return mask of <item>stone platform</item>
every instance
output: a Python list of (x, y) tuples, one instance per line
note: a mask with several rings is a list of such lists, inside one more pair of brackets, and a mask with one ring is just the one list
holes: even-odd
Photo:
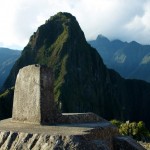
[[(31, 150), (121, 150), (135, 150), (144, 150), (144, 148), (137, 143), (132, 139), (128, 137), (121, 137), (118, 132), (118, 129), (109, 122), (102, 118), (92, 113), (80, 113), (78, 114), (62, 114), (61, 118), (62, 123), (58, 123), (54, 125), (44, 125), (27, 123), (19, 122), (15, 122), (11, 119), (4, 120), (0, 121), (0, 149), (3, 150)], [(90, 116), (95, 116), (96, 119), (91, 118), (91, 121), (84, 119), (90, 118)], [(63, 123), (62, 118), (65, 118), (65, 121), (68, 120), (68, 123)], [(79, 123), (80, 120), (83, 123)]]
[[(19, 121), (15, 121), (11, 118), (0, 121), (0, 130), (12, 131), (16, 132), (21, 132), (38, 133), (42, 134), (45, 133), (55, 134), (70, 135), (78, 135), (82, 134), (82, 135), (86, 133), (85, 130), (96, 128), (100, 126), (110, 125), (112, 126), (109, 122), (102, 118), (98, 116), (93, 113), (63, 113), (61, 117), (59, 119), (58, 117), (57, 123), (54, 124), (44, 125), (29, 123), (24, 123)], [(113, 126), (115, 128), (117, 132), (118, 132), (117, 128)]]
[(95, 150), (100, 149), (104, 150), (106, 149), (110, 150), (113, 149), (113, 137), (118, 135), (118, 129), (111, 124), (107, 121), (94, 122), (78, 123), (70, 123), (50, 125), (44, 125), (21, 123), (15, 122), (11, 120), (13, 119), (8, 119), (0, 122), (0, 149), (4, 149), (6, 150), (13, 149), (13, 150), (17, 149), (28, 150), (32, 149), (39, 150), (45, 150), (62, 149), (68, 150), (72, 149), (87, 150)]

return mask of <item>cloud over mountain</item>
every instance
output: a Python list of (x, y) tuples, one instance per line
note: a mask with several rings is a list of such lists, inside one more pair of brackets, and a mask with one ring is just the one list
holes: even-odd
[(36, 29), (39, 25), (44, 23), (45, 19), (49, 18), (51, 16), (60, 11), (65, 12), (69, 12), (76, 16), (84, 32), (87, 39), (88, 40), (94, 39), (100, 33), (105, 35), (111, 39), (115, 39), (118, 38), (122, 40), (127, 41), (135, 40), (141, 43), (146, 44), (150, 44), (150, 39), (146, 38), (150, 36), (150, 2), (147, 0), (102, 0), (93, 0), (95, 1), (87, 0), (76, 0), (78, 1), (70, 0), (25, 0), (14, 0), (12, 1), (6, 0), (0, 3), (0, 17), (1, 21), (0, 28), (0, 40), (1, 46), (5, 46), (14, 48), (17, 47), (21, 47), (25, 46), (30, 36)]

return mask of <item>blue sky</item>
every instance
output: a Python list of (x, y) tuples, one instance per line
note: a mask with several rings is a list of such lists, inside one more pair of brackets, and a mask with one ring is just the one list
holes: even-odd
[(36, 31), (37, 27), (44, 23), (48, 19), (53, 15), (60, 11), (65, 12), (69, 12), (73, 14), (77, 19), (81, 27), (85, 34), (87, 40), (95, 39), (98, 34), (102, 34), (112, 40), (115, 39), (120, 39), (124, 41), (130, 41), (134, 40), (140, 43), (145, 44), (150, 44), (150, 0), (10, 0), (0, 1), (0, 47), (5, 47), (19, 49), (23, 49), (24, 46), (26, 46), (30, 36)]

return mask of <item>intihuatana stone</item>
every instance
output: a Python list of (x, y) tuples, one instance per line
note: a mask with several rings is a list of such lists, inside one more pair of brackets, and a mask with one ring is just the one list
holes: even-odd
[(31, 65), (20, 69), (20, 70), (17, 76), (15, 87), (14, 98), (13, 109), (13, 113), (12, 117), (13, 121), (18, 121), (34, 123), (42, 124), (45, 123), (54, 123), (56, 118), (58, 115), (58, 113), (55, 107), (56, 106), (54, 101), (53, 88), (53, 77), (52, 70), (49, 68), (44, 66), (38, 65)]

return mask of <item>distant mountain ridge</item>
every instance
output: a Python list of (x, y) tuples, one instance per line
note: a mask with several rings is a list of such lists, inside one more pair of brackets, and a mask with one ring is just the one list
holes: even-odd
[(150, 45), (142, 45), (134, 41), (130, 42), (131, 43), (125, 42), (123, 42), (119, 40), (115, 40), (111, 41), (107, 38), (101, 35), (99, 35), (96, 40), (89, 41), (90, 45), (97, 49), (99, 53), (102, 57), (104, 61), (104, 62), (108, 67), (113, 69), (120, 73), (120, 75), (126, 78), (133, 79), (139, 79), (144, 80), (148, 82), (150, 82)]
[(1, 87), (9, 74), (11, 69), (15, 62), (19, 57), (21, 55), (21, 51), (9, 49), (8, 48), (4, 48), (0, 47), (0, 87)]
[[(3, 86), (3, 89), (7, 91), (0, 95), (0, 114), (5, 114), (9, 112), (11, 113), (11, 106), (7, 112), (5, 108), (8, 108), (8, 102), (10, 106), (13, 100), (12, 95), (13, 95), (12, 91), (7, 90), (14, 86), (17, 74), (20, 68), (32, 64), (41, 64), (53, 68), (54, 76), (54, 95), (58, 105), (63, 112), (94, 112), (98, 114), (107, 119), (111, 119), (113, 118), (125, 120), (142, 120), (150, 126), (150, 121), (148, 116), (150, 116), (149, 106), (150, 102), (150, 86), (147, 82), (135, 80), (126, 80), (121, 77), (118, 73), (113, 70), (106, 68), (101, 57), (95, 48), (91, 47), (87, 42), (85, 38), (84, 34), (79, 25), (75, 17), (68, 13), (64, 13), (60, 12), (46, 21), (46, 23), (40, 26), (37, 30), (30, 38), (28, 43), (22, 52), (21, 57), (17, 60), (12, 69), (6, 81)], [(5, 117), (6, 116), (1, 116), (1, 119)]]

